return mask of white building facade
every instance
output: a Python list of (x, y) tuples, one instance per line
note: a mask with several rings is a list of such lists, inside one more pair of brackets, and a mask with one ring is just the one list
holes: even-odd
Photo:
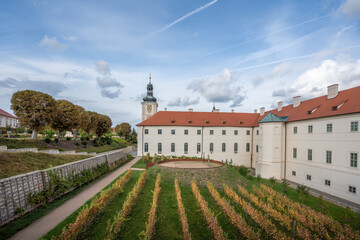
[(17, 127), (17, 123), (18, 121), (16, 117), (9, 113), (1, 109), (0, 110), (0, 127), (6, 128), (4, 127), (9, 126), (12, 128), (16, 128)]
[(301, 102), (299, 96), (295, 97), (293, 104), (283, 107), (282, 102), (278, 102), (278, 108), (265, 112), (264, 108), (260, 108), (260, 113), (251, 113), (193, 112), (192, 109), (182, 112), (162, 111), (146, 116), (146, 120), (138, 125), (138, 155), (153, 155), (201, 157), (230, 162), (234, 164), (254, 168), (257, 175), (267, 178), (274, 177), (278, 179), (286, 179), (350, 201), (360, 205), (360, 134), (359, 130), (360, 114), (360, 86), (338, 92), (338, 85), (333, 85), (328, 87), (327, 95)]

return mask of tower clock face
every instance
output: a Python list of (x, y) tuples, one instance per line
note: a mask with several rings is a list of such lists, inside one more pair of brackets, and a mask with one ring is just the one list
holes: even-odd
[(152, 106), (150, 105), (147, 106), (147, 111), (150, 112), (152, 110)]

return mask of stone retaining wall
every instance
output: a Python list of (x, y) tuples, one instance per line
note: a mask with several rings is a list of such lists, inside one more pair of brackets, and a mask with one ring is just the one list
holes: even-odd
[(17, 209), (21, 209), (27, 212), (32, 210), (37, 207), (29, 204), (27, 200), (27, 195), (31, 192), (37, 192), (45, 189), (49, 178), (47, 171), (54, 171), (58, 174), (63, 177), (69, 176), (80, 172), (85, 169), (93, 168), (100, 164), (104, 163), (107, 161), (110, 166), (114, 166), (114, 162), (124, 157), (126, 158), (129, 152), (133, 151), (133, 147), (130, 146), (122, 149), (111, 151), (99, 154), (93, 157), (62, 165), (49, 169), (39, 171), (35, 171), (3, 179), (0, 180), (0, 226), (18, 217)]

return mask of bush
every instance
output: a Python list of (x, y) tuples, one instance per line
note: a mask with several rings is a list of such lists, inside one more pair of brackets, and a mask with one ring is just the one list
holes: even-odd
[(69, 141), (71, 140), (71, 137), (66, 137), (66, 140)]
[(28, 129), (27, 132), (28, 134), (32, 134), (32, 129)]
[(82, 135), (80, 138), (81, 142), (82, 141), (86, 140), (85, 136)]
[(26, 130), (24, 127), (20, 126), (17, 128), (17, 133), (24, 133)]
[(83, 145), (87, 145), (87, 141), (85, 140), (83, 141), (82, 142)]
[(95, 147), (99, 147), (100, 146), (99, 143), (96, 142), (96, 144), (95, 142), (93, 146)]
[(75, 141), (74, 140), (74, 144), (77, 146), (81, 145), (78, 143), (80, 142)]
[(243, 176), (245, 176), (249, 175), (250, 171), (247, 167), (243, 166), (239, 166), (237, 169), (237, 171)]
[(56, 144), (59, 140), (59, 138), (55, 138), (55, 139)]
[(87, 136), (84, 138), (88, 141), (91, 139), (89, 138), (91, 137)]
[(51, 141), (51, 139), (50, 138), (46, 138), (44, 141), (47, 143), (50, 143)]
[(286, 179), (282, 179), (282, 183), (281, 181), (282, 186), (282, 190), (284, 193), (285, 195), (287, 193), (289, 184)]

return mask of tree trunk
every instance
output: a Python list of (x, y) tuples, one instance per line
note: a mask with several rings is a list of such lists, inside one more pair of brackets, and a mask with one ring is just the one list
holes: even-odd
[(35, 129), (33, 129), (32, 132), (32, 139), (37, 139), (38, 131)]
[(57, 137), (60, 141), (60, 134), (61, 134), (60, 130), (58, 130), (58, 135)]
[(78, 129), (75, 129), (75, 132), (74, 139), (77, 140), (78, 134)]

